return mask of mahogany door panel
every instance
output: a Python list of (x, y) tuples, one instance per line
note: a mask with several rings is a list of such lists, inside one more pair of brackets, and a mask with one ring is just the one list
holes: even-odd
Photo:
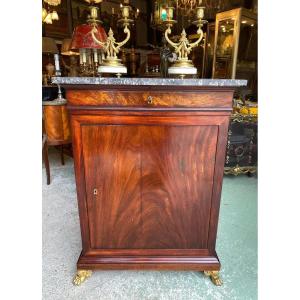
[(130, 125), (82, 124), (81, 128), (83, 157), (86, 182), (86, 193), (91, 249), (204, 249), (208, 247), (208, 240), (213, 181), (218, 132), (218, 126), (206, 125)]
[(139, 248), (139, 238), (141, 234), (141, 188), (140, 184), (141, 156), (140, 147), (141, 139), (138, 127), (132, 126), (107, 125), (109, 126), (81, 125), (84, 163), (86, 182), (87, 205), (89, 224), (91, 248), (97, 249), (122, 248)]
[(196, 249), (207, 248), (213, 182), (218, 126), (152, 126), (145, 128), (142, 157), (142, 204), (143, 248), (164, 249)]

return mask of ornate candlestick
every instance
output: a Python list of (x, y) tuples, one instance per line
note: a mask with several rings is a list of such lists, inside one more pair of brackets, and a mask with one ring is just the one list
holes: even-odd
[(97, 39), (94, 33), (97, 31), (95, 27), (91, 32), (94, 41), (98, 44), (102, 46), (106, 54), (106, 56), (103, 61), (102, 65), (99, 66), (98, 71), (100, 73), (109, 73), (116, 74), (119, 78), (123, 74), (127, 74), (127, 68), (122, 63), (120, 59), (118, 59), (117, 55), (120, 51), (121, 47), (129, 41), (130, 37), (130, 32), (129, 27), (128, 29), (129, 24), (133, 22), (129, 17), (131, 7), (126, 5), (121, 5), (122, 15), (122, 19), (117, 22), (121, 23), (124, 27), (124, 33), (126, 34), (126, 38), (121, 42), (116, 42), (112, 29), (110, 28), (106, 42), (102, 42)]
[(182, 78), (187, 75), (193, 75), (197, 74), (197, 70), (194, 66), (191, 60), (189, 60), (188, 56), (191, 52), (194, 47), (198, 46), (203, 38), (203, 32), (202, 30), (203, 24), (207, 22), (207, 21), (201, 19), (204, 17), (204, 7), (197, 7), (196, 12), (197, 10), (197, 20), (193, 22), (198, 28), (197, 33), (199, 37), (195, 42), (191, 43), (188, 39), (184, 28), (182, 32), (178, 43), (172, 42), (169, 36), (172, 32), (171, 27), (177, 22), (173, 19), (173, 15), (174, 7), (167, 7), (167, 20), (163, 22), (167, 27), (165, 34), (165, 38), (168, 43), (174, 48), (177, 55), (177, 59), (169, 69), (168, 67), (168, 73), (172, 75), (178, 75)]

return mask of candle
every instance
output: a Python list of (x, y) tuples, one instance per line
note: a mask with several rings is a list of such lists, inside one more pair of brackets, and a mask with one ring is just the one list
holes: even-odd
[(87, 49), (87, 55), (88, 61), (88, 65), (92, 65), (92, 54), (90, 49)]
[(86, 62), (86, 49), (82, 49), (82, 63), (85, 64)]
[(54, 54), (55, 65), (55, 69), (56, 71), (60, 71), (59, 58), (59, 54)]
[(198, 7), (197, 10), (197, 17), (198, 19), (202, 19), (204, 16), (204, 8), (202, 7)]
[(80, 49), (80, 65), (84, 64), (83, 63), (83, 56), (82, 49)]
[(168, 7), (167, 10), (167, 16), (168, 20), (172, 20), (173, 18), (173, 7)]
[(98, 56), (97, 49), (93, 49), (94, 55), (94, 62), (97, 63), (98, 61)]
[(129, 16), (129, 7), (127, 6), (123, 6), (122, 10), (122, 14), (124, 18), (128, 18)]
[(97, 19), (98, 11), (97, 13), (98, 8), (96, 7), (92, 7), (91, 10), (91, 18), (93, 19)]

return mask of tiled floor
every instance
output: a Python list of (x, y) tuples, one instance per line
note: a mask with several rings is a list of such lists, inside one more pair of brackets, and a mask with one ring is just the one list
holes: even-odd
[(73, 165), (73, 160), (67, 157), (65, 166), (60, 165), (59, 154), (53, 149), (50, 153), (51, 177), (51, 186), (46, 186), (45, 172), (43, 168), (43, 300), (61, 300), (65, 299), (76, 300), (90, 299), (113, 300), (123, 299), (140, 300), (147, 299), (186, 300), (235, 299), (244, 300), (257, 299), (257, 177), (250, 178), (246, 176), (234, 177), (225, 177), (223, 186), (222, 199), (217, 245), (217, 252), (222, 264), (221, 276), (225, 284), (221, 287), (215, 287), (202, 273), (194, 272), (140, 271), (98, 271), (80, 287), (72, 286), (72, 279), (76, 270), (76, 263), (81, 250), (81, 244)]

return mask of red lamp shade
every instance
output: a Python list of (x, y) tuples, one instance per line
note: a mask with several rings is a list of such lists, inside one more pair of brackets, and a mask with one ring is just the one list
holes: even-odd
[[(93, 25), (89, 24), (84, 24), (77, 26), (74, 30), (70, 49), (84, 49), (82, 48), (91, 49), (102, 49), (103, 47), (96, 43), (93, 39), (91, 34), (91, 30), (95, 27)], [(107, 38), (107, 37), (106, 33), (103, 27), (99, 25), (96, 26), (97, 32), (96, 34), (95, 32), (95, 36), (99, 41), (103, 42), (106, 42)]]

